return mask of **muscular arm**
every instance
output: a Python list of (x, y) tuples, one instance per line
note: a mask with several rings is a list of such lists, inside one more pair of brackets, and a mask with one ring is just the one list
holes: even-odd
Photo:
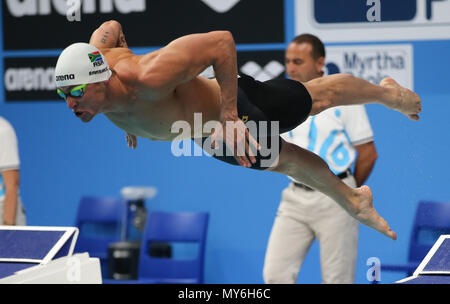
[[(212, 135), (214, 144), (218, 139), (223, 139), (231, 149), (235, 151), (234, 155), (241, 165), (251, 166), (250, 162), (242, 151), (238, 152), (238, 147), (244, 147), (249, 154), (251, 144), (259, 148), (258, 143), (250, 135), (244, 123), (238, 118), (237, 107), (237, 92), (238, 88), (237, 73), (237, 58), (235, 44), (232, 34), (227, 31), (213, 31), (208, 33), (186, 35), (173, 41), (163, 48), (159, 50), (140, 57), (138, 64), (140, 68), (138, 79), (140, 83), (162, 94), (171, 94), (176, 87), (195, 78), (209, 66), (213, 66), (217, 82), (220, 88), (221, 105), (220, 118), (221, 122)], [(233, 125), (232, 131), (228, 132), (222, 127), (231, 121)], [(250, 159), (253, 163), (257, 160), (251, 154)]]
[(371, 142), (355, 146), (355, 148), (358, 152), (358, 156), (356, 162), (354, 176), (358, 187), (362, 185), (366, 180), (369, 176), (373, 168), (378, 155), (375, 147), (374, 142)]
[(142, 72), (143, 82), (152, 87), (171, 90), (180, 84), (187, 82), (197, 76), (209, 66), (213, 66), (216, 78), (221, 90), (222, 107), (232, 111), (237, 116), (236, 102), (237, 98), (237, 64), (235, 44), (231, 33), (226, 31), (214, 31), (208, 33), (188, 35), (177, 39), (173, 41), (165, 47), (156, 52), (156, 56), (150, 57), (143, 56), (140, 63), (145, 67)]
[[(180, 84), (187, 82), (196, 77), (209, 66), (213, 67), (220, 90), (221, 101), (220, 122), (212, 135), (213, 147), (217, 141), (223, 140), (232, 151), (239, 164), (250, 167), (256, 160), (249, 147), (253, 146), (259, 149), (259, 145), (251, 135), (243, 122), (238, 118), (237, 107), (237, 91), (238, 87), (237, 74), (237, 58), (234, 40), (231, 33), (227, 31), (214, 31), (209, 33), (188, 35), (175, 40), (151, 56), (147, 63), (143, 57), (141, 64), (146, 66), (143, 72), (144, 82), (150, 87), (156, 88), (168, 92), (172, 92)], [(244, 151), (250, 155), (249, 160), (245, 155)]]
[(20, 180), (19, 175), (19, 170), (8, 170), (6, 171), (2, 171), (2, 175), (4, 183), (5, 189), (4, 207), (3, 218), (3, 223), (6, 225), (13, 225), (15, 224), (17, 205), (18, 200), (19, 180)]
[[(111, 21), (104, 22), (99, 28), (95, 30), (91, 36), (89, 43), (100, 49), (121, 47), (128, 48), (128, 45), (125, 39), (125, 36), (123, 32), (122, 27), (120, 23), (114, 20), (109, 20)], [(134, 149), (137, 147), (137, 137), (134, 135), (126, 132), (126, 139), (128, 143), (128, 146)]]
[(100, 49), (107, 48), (124, 47), (128, 47), (125, 38), (122, 28), (121, 24), (116, 21), (112, 20), (103, 23), (97, 30), (95, 30), (90, 39), (89, 43)]

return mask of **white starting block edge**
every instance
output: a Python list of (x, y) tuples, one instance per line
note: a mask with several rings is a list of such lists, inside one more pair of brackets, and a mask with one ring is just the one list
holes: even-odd
[(31, 263), (40, 263), (41, 265), (45, 265), (54, 258), (54, 257), (64, 245), (71, 236), (73, 235), (72, 241), (69, 249), (68, 256), (72, 256), (78, 236), (79, 232), (78, 228), (74, 227), (56, 227), (34, 226), (0, 226), (0, 230), (15, 230), (38, 231), (66, 231), (62, 236), (47, 254), (43, 259), (29, 259), (7, 258), (0, 258), (0, 262), (8, 262)]
[[(37, 231), (65, 231), (43, 259), (0, 258), (0, 262), (36, 263), (37, 265), (15, 272), (13, 275), (0, 279), (0, 284), (102, 284), (102, 280), (100, 262), (99, 258), (91, 258), (88, 253), (83, 253), (73, 254), (79, 231), (77, 227), (57, 227), (35, 226), (0, 226), (0, 230), (14, 230)], [(71, 237), (72, 237), (67, 256), (53, 259)]]
[(421, 274), (449, 274), (450, 272), (448, 271), (424, 271), (424, 269), (435, 254), (442, 244), (446, 239), (450, 239), (450, 235), (441, 235), (432, 247), (423, 260), (419, 265), (413, 274), (413, 276), (417, 276)]
[(102, 284), (102, 280), (100, 264), (100, 260), (97, 258), (91, 258), (88, 253), (79, 253), (74, 255), (62, 257), (51, 261), (45, 265), (41, 264), (19, 271), (12, 275), (2, 279), (0, 279), (0, 284)]
[(417, 278), (417, 276), (412, 276), (396, 281), (394, 282), (396, 283), (403, 283), (411, 280)]
[(403, 283), (417, 278), (421, 274), (447, 274), (450, 272), (446, 271), (423, 271), (423, 270), (429, 262), (439, 248), (445, 240), (450, 238), (450, 235), (441, 235), (429, 251), (425, 257), (414, 272), (412, 276), (405, 278), (395, 282), (396, 283)]

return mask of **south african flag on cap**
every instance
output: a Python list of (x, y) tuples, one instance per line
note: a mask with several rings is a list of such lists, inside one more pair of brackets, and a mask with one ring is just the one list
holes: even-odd
[(100, 52), (96, 51), (98, 52), (89, 53), (88, 55), (91, 62), (95, 62), (100, 61), (102, 60), (102, 56), (101, 56)]

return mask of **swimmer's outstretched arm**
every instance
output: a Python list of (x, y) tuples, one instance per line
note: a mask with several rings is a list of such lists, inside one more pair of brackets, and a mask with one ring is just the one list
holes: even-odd
[(191, 34), (174, 40), (165, 47), (157, 51), (141, 57), (139, 64), (142, 68), (142, 81), (151, 87), (159, 89), (172, 89), (183, 83), (190, 81), (196, 77), (209, 66), (213, 67), (217, 81), (220, 87), (222, 96), (223, 106), (234, 110), (237, 116), (237, 56), (233, 37), (231, 33), (227, 31), (213, 31), (213, 32), (198, 34)]
[(187, 35), (173, 41), (163, 48), (140, 58), (139, 64), (142, 68), (140, 78), (141, 82), (157, 91), (166, 92), (172, 92), (178, 85), (188, 82), (196, 77), (209, 66), (213, 67), (216, 79), (220, 87), (221, 101), (221, 110), (220, 114), (221, 126), (225, 126), (227, 122), (232, 122), (237, 134), (235, 140), (233, 132), (226, 132), (225, 128), (218, 126), (213, 135), (213, 142), (218, 139), (223, 139), (231, 149), (235, 151), (234, 156), (241, 165), (251, 167), (250, 161), (255, 162), (255, 157), (251, 156), (247, 158), (244, 153), (237, 154), (237, 146), (246, 147), (246, 153), (250, 152), (250, 143), (257, 146), (256, 142), (250, 135), (244, 123), (238, 118), (237, 107), (237, 91), (238, 87), (237, 76), (237, 57), (233, 35), (227, 31), (214, 31), (208, 33)]
[[(103, 23), (99, 28), (95, 30), (91, 36), (89, 43), (95, 46), (101, 50), (107, 48), (112, 48), (121, 47), (128, 48), (128, 46), (120, 23), (114, 20), (110, 20)], [(126, 132), (126, 140), (129, 147), (136, 149), (137, 145), (137, 137), (134, 135)]]

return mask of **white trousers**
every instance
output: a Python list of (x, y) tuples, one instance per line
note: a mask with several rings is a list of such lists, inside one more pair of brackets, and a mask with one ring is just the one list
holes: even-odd
[[(25, 226), (26, 224), (25, 210), (24, 209), (21, 200), (20, 196), (18, 199), (16, 215), (15, 224), (17, 226)], [(0, 225), (3, 225), (4, 203), (4, 199), (0, 199)]]
[[(329, 284), (354, 284), (358, 242), (358, 222), (341, 207), (329, 197), (317, 191), (308, 191), (291, 183), (282, 193), (282, 198), (269, 239), (264, 263), (263, 276), (265, 282), (269, 284), (295, 284), (302, 264), (313, 241), (317, 238), (320, 249), (320, 259), (322, 279), (322, 283)], [(356, 184), (353, 175), (342, 180), (348, 185), (354, 188)]]

